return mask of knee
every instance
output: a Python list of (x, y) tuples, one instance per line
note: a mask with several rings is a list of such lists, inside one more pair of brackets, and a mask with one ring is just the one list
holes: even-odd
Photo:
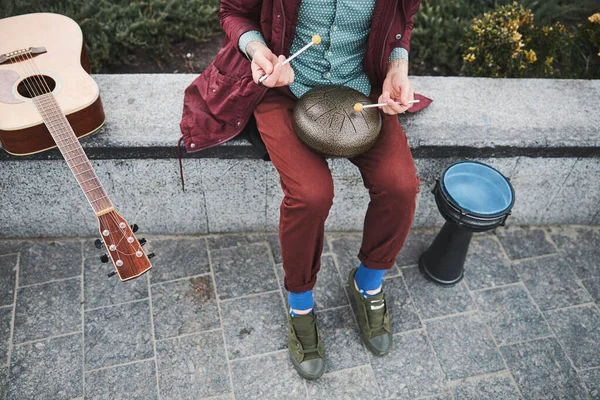
[(299, 186), (295, 192), (290, 194), (295, 205), (304, 209), (317, 213), (321, 212), (328, 213), (332, 205), (334, 195), (333, 188), (333, 184), (331, 180), (317, 183), (306, 184)]
[(395, 203), (401, 203), (414, 202), (419, 191), (419, 180), (415, 173), (404, 174), (389, 172), (376, 181), (371, 189), (372, 196), (382, 198)]

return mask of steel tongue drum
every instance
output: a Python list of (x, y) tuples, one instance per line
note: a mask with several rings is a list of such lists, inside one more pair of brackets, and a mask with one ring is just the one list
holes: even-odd
[(366, 104), (371, 103), (370, 99), (360, 92), (348, 87), (336, 85), (314, 87), (307, 92), (297, 101), (294, 111), (293, 123), (295, 131), (300, 140), (309, 148), (327, 157), (337, 157), (350, 158), (366, 152), (376, 143), (382, 124), (381, 116), (377, 108), (365, 108), (357, 113), (354, 108), (357, 103)]

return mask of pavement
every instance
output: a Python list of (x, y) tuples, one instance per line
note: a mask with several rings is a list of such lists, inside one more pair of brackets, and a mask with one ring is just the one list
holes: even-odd
[(440, 287), (424, 279), (416, 266), (419, 254), (427, 247), (438, 230), (414, 229), (384, 284), (395, 334), (393, 352), (381, 358), (370, 355), (360, 341), (345, 285), (348, 271), (356, 265), (361, 233), (328, 233), (315, 294), (317, 315), (327, 354), (327, 371), (320, 380), (308, 382), (298, 377), (288, 359), (285, 317), (285, 293), (278, 240), (275, 233), (149, 237), (148, 250), (156, 253), (151, 272), (126, 283), (106, 276), (112, 267), (99, 261), (100, 251), (93, 247), (93, 238), (0, 240), (0, 390), (6, 399), (388, 399), (600, 399), (600, 226), (556, 226), (552, 227), (512, 227), (474, 236), (465, 267), (465, 280), (452, 287)]

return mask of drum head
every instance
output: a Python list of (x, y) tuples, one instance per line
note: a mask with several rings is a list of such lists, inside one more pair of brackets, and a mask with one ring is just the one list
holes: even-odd
[(443, 193), (452, 204), (468, 214), (485, 218), (503, 215), (509, 212), (514, 203), (514, 191), (507, 179), (499, 172), (491, 167), (477, 162), (459, 162), (447, 168), (442, 176), (441, 183)]

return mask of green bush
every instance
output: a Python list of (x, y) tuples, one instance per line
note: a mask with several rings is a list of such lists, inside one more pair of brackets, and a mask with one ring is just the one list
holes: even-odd
[[(599, 76), (594, 72), (597, 59), (592, 41), (598, 39), (596, 23), (591, 19), (585, 24), (576, 27), (576, 34), (572, 33), (560, 22), (556, 22), (552, 25), (539, 27), (534, 24), (534, 15), (532, 11), (514, 2), (512, 4), (500, 7), (492, 13), (486, 13), (480, 18), (474, 20), (463, 44), (463, 59), (462, 74), (470, 76), (513, 77), (557, 77), (566, 78)], [(581, 66), (586, 56), (588, 61), (586, 69)]]
[(456, 75), (462, 66), (461, 44), (474, 17), (486, 10), (487, 6), (473, 1), (463, 0), (423, 0), (419, 12), (415, 15), (414, 28), (411, 38), (411, 71), (414, 73), (438, 75)]
[(218, 20), (217, 12), (219, 7), (219, 0), (148, 0), (144, 1), (106, 0), (68, 0), (14, 1), (0, 0), (0, 15), (9, 16), (35, 12), (52, 12), (67, 15), (79, 23), (82, 29), (94, 71), (101, 72), (111, 66), (128, 62), (128, 55), (137, 51), (141, 51), (158, 61), (168, 59), (171, 55), (169, 51), (173, 43), (188, 40), (200, 43), (221, 30)]

